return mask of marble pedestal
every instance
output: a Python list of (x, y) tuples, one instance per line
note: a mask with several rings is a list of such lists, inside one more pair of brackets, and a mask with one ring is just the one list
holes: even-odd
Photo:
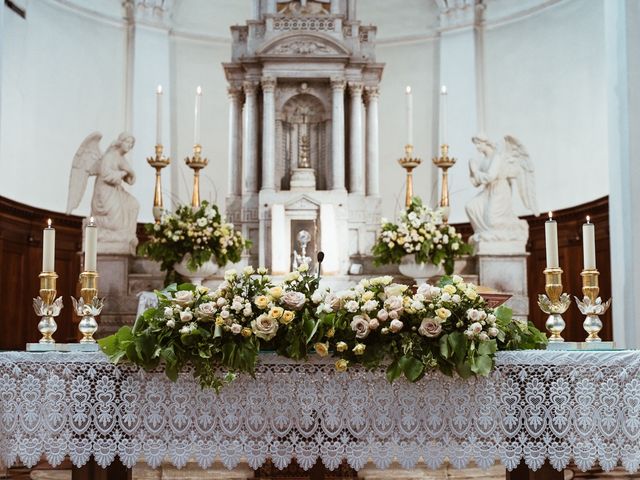
[(529, 304), (527, 284), (527, 258), (528, 254), (524, 253), (517, 254), (477, 254), (479, 285), (490, 288), (496, 291), (514, 295), (504, 304), (513, 309), (513, 314), (515, 318), (527, 319), (529, 312)]
[(314, 169), (310, 168), (294, 168), (290, 180), (290, 191), (309, 190), (315, 190), (316, 186), (316, 180), (315, 173)]

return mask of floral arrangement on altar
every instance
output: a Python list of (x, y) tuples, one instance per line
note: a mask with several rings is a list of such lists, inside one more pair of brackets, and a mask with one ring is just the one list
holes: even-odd
[(296, 360), (304, 360), (312, 350), (322, 357), (332, 355), (336, 358), (335, 367), (340, 372), (357, 363), (371, 369), (386, 365), (387, 377), (391, 382), (402, 375), (414, 383), (432, 369), (466, 378), (473, 375), (486, 375), (493, 369), (495, 351), (505, 350), (543, 348), (547, 337), (528, 322), (512, 320), (510, 308), (490, 308), (472, 284), (466, 283), (458, 276), (444, 277), (438, 286), (423, 284), (414, 292), (407, 286), (393, 283), (390, 276), (362, 280), (356, 287), (335, 293), (319, 286), (318, 278), (310, 274), (305, 263), (298, 270), (288, 274), (281, 283), (274, 283), (263, 268), (255, 271), (249, 266), (240, 274), (233, 270), (227, 271), (224, 282), (215, 290), (190, 284), (172, 285), (157, 293), (159, 304), (139, 317), (133, 327), (124, 326), (115, 334), (99, 341), (101, 348), (113, 362), (127, 360), (150, 370), (163, 365), (168, 377), (175, 380), (179, 372), (190, 366), (202, 386), (218, 389), (239, 373), (253, 374), (261, 350), (274, 350), (280, 355)]
[(399, 264), (405, 255), (414, 255), (416, 263), (425, 263), (444, 266), (445, 273), (450, 276), (453, 272), (455, 259), (472, 252), (472, 247), (462, 240), (461, 234), (456, 232), (456, 228), (443, 222), (443, 213), (441, 209), (434, 210), (423, 204), (420, 198), (413, 197), (410, 206), (401, 212), (399, 222), (394, 224), (383, 219), (380, 234), (373, 248), (374, 261), (375, 265), (392, 264)]
[(238, 262), (244, 249), (250, 247), (250, 242), (244, 239), (241, 233), (235, 230), (233, 224), (225, 222), (216, 205), (203, 201), (199, 208), (188, 205), (180, 205), (174, 213), (164, 213), (159, 223), (146, 224), (144, 229), (149, 238), (137, 248), (139, 254), (160, 262), (163, 271), (172, 272), (175, 264), (182, 261), (187, 255), (187, 266), (189, 270), (194, 271), (210, 260), (214, 260), (219, 266), (223, 266), (229, 262), (233, 263)]

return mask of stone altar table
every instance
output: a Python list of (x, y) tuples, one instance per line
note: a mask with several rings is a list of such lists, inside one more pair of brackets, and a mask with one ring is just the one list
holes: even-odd
[(0, 353), (0, 460), (10, 466), (20, 461), (31, 467), (43, 457), (54, 466), (68, 456), (74, 465), (81, 466), (92, 458), (103, 468), (118, 458), (129, 468), (142, 460), (154, 468), (166, 461), (179, 468), (194, 460), (204, 469), (219, 461), (230, 470), (243, 462), (256, 469), (269, 458), (281, 469), (293, 459), (308, 469), (319, 459), (331, 470), (345, 460), (358, 471), (371, 461), (382, 470), (396, 462), (403, 468), (439, 468), (447, 459), (458, 469), (473, 461), (483, 469), (499, 461), (512, 471), (511, 478), (527, 467), (537, 470), (546, 465), (549, 480), (572, 461), (585, 471), (597, 462), (607, 471), (619, 464), (632, 473), (640, 467), (640, 351), (593, 352), (522, 351), (498, 353), (496, 370), (489, 377), (463, 381), (433, 373), (414, 385), (400, 380), (390, 386), (381, 371), (369, 372), (356, 367), (345, 373), (337, 373), (329, 359), (313, 358), (307, 363), (296, 363), (265, 353), (254, 379), (242, 376), (217, 395), (200, 389), (187, 371), (174, 384), (159, 372), (146, 373), (131, 365), (112, 366), (101, 353)]

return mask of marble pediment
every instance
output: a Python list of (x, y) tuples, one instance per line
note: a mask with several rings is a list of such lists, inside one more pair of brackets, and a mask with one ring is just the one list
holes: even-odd
[(258, 56), (265, 57), (305, 57), (309, 56), (318, 57), (343, 57), (351, 55), (349, 51), (344, 45), (337, 42), (333, 39), (319, 34), (303, 34), (295, 33), (280, 36), (272, 40), (265, 45), (257, 52)]
[(290, 210), (297, 210), (314, 211), (319, 209), (320, 204), (311, 198), (306, 195), (298, 196), (291, 199), (285, 203), (285, 209), (289, 211)]

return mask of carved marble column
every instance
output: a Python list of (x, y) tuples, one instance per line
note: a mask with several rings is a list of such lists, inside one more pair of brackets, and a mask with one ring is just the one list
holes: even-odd
[(242, 103), (242, 88), (233, 85), (228, 87), (229, 105), (229, 128), (228, 181), (228, 195), (233, 196), (239, 195), (242, 189), (241, 180), (242, 145), (242, 125), (241, 121)]
[(258, 167), (257, 160), (257, 132), (257, 86), (256, 82), (247, 81), (243, 84), (245, 95), (245, 102), (243, 114), (243, 137), (242, 160), (242, 168), (244, 181), (242, 187), (242, 191), (243, 195), (257, 192), (258, 179), (257, 176)]
[(345, 190), (345, 150), (344, 139), (345, 135), (344, 112), (344, 91), (346, 83), (344, 79), (331, 79), (332, 97), (332, 184), (331, 186), (332, 190), (341, 191)]
[(372, 196), (379, 196), (380, 192), (379, 183), (379, 133), (378, 110), (378, 104), (379, 90), (378, 86), (371, 86), (366, 88), (366, 99), (367, 103), (366, 118), (367, 125), (366, 128), (366, 160), (367, 195)]
[(349, 87), (351, 99), (350, 140), (350, 193), (364, 194), (365, 188), (363, 147), (362, 116), (362, 97), (363, 85), (360, 83), (350, 83)]
[(276, 133), (275, 128), (275, 94), (276, 79), (271, 77), (266, 77), (262, 79), (263, 102), (263, 114), (262, 137), (263, 141), (262, 150), (262, 183), (261, 190), (271, 191), (275, 191), (275, 137)]

